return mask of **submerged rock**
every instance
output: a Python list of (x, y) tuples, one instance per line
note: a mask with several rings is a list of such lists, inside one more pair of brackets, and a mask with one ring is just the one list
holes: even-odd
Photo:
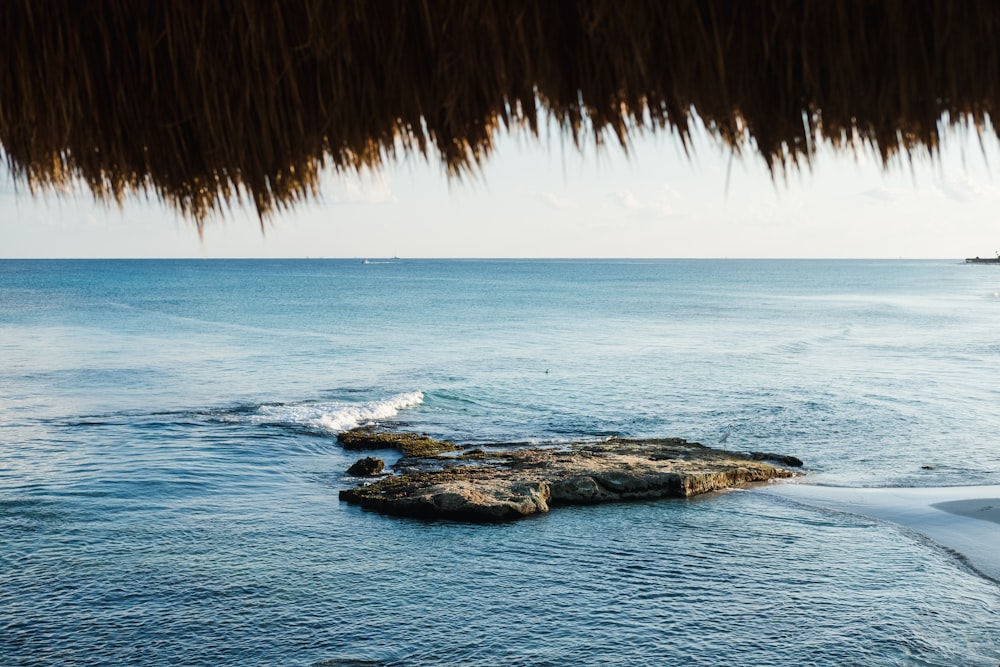
[(358, 460), (348, 468), (347, 473), (354, 476), (358, 476), (367, 477), (376, 476), (382, 473), (384, 469), (384, 462), (378, 458), (369, 456)]
[[(793, 476), (793, 471), (757, 459), (754, 455), (718, 450), (680, 439), (612, 439), (604, 443), (578, 444), (563, 449), (532, 447), (488, 453), (481, 449), (445, 461), (444, 467), (389, 476), (371, 484), (341, 491), (340, 499), (387, 514), (412, 517), (481, 521), (511, 520), (550, 510), (552, 506), (666, 497), (685, 497), (762, 481)], [(763, 458), (774, 461), (798, 459), (767, 454)]]

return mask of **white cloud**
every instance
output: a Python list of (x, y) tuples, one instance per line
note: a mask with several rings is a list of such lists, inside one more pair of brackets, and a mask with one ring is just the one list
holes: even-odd
[(88, 226), (95, 227), (107, 227), (108, 217), (106, 216), (98, 217), (95, 212), (91, 211), (86, 217), (85, 221)]
[(631, 190), (620, 190), (611, 195), (612, 199), (621, 207), (635, 215), (643, 217), (664, 218), (672, 216), (674, 212), (664, 195), (646, 200), (638, 198)]
[(378, 172), (363, 172), (362, 174), (348, 173), (333, 174), (323, 188), (323, 201), (332, 204), (377, 204), (396, 203), (398, 200), (392, 190), (389, 178), (383, 170)]
[(991, 186), (984, 186), (974, 180), (967, 175), (963, 174), (956, 177), (943, 178), (936, 184), (945, 197), (955, 202), (964, 203), (986, 199), (996, 199), (996, 190)]
[(900, 189), (890, 188), (880, 184), (868, 190), (858, 193), (859, 196), (877, 200), (884, 202), (893, 202), (913, 196), (913, 191), (908, 192)]
[(558, 195), (550, 191), (549, 192), (532, 194), (532, 197), (554, 209), (561, 210), (573, 210), (579, 208), (579, 204), (572, 200)]
[(680, 193), (668, 184), (664, 183), (660, 189), (666, 200), (671, 201), (677, 201), (681, 199)]
[(631, 191), (625, 190), (616, 192), (614, 196), (622, 207), (631, 210), (637, 210), (642, 208), (635, 196)]

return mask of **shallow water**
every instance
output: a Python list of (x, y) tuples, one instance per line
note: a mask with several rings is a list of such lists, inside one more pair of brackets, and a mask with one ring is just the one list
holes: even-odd
[(1000, 371), (1000, 271), (948, 262), (692, 261), (595, 262), (405, 261), (383, 264), (304, 261), (0, 261), (0, 652), (6, 664), (532, 664), (996, 665), (1000, 660), (1000, 589), (946, 550), (903, 528), (751, 491), (691, 499), (568, 509), (514, 524), (490, 526), (414, 522), (378, 516), (338, 502), (337, 491), (354, 482), (343, 473), (356, 456), (337, 447), (336, 430), (373, 420), (467, 442), (667, 435), (713, 444), (731, 422), (730, 447), (791, 453), (804, 458), (816, 482), (854, 486), (929, 486), (1000, 483), (996, 376)]

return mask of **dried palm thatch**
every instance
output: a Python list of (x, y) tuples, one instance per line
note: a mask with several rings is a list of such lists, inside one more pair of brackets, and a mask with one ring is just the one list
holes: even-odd
[(773, 172), (807, 161), (821, 139), (841, 148), (871, 147), (885, 159), (920, 148), (936, 152), (943, 125), (961, 123), (982, 131), (1000, 100), (1000, 4), (987, 0), (285, 0), (256, 1), (7, 0), (0, 7), (0, 143), (13, 176), (36, 192), (82, 180), (98, 198), (117, 200), (137, 192), (152, 193), (198, 221), (245, 198), (262, 216), (314, 194), (320, 169), (359, 170), (411, 153), (438, 156), (453, 176), (475, 168), (490, 152), (498, 131), (520, 126), (536, 134), (551, 120), (576, 142), (628, 141), (637, 132), (672, 130), (686, 143), (696, 114), (712, 134), (737, 152), (748, 146), (760, 152)]

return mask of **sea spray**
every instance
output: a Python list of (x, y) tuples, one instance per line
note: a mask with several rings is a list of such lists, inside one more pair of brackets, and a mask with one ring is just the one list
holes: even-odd
[(295, 425), (338, 433), (381, 420), (393, 419), (400, 411), (420, 405), (423, 401), (424, 396), (422, 391), (415, 391), (392, 396), (386, 399), (353, 404), (342, 402), (328, 402), (262, 405), (252, 419), (256, 423), (270, 423)]

